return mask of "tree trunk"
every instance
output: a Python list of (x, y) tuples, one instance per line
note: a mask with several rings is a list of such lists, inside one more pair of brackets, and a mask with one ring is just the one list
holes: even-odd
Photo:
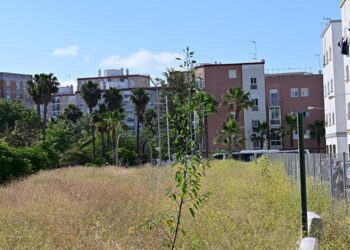
[(104, 159), (105, 157), (105, 143), (104, 136), (105, 132), (104, 131), (100, 131), (101, 139), (101, 158)]
[(290, 146), (293, 150), (294, 149), (294, 145), (293, 134), (293, 129), (291, 129), (290, 134)]
[(45, 103), (44, 106), (43, 118), (44, 122), (43, 127), (43, 140), (45, 143), (46, 139), (46, 130), (47, 114), (47, 105), (49, 104)]
[(107, 141), (106, 139), (107, 143), (106, 141), (106, 146), (107, 152), (110, 148), (110, 143), (111, 145), (110, 136), (110, 131), (108, 127), (107, 130)]
[(140, 123), (139, 125), (140, 118), (139, 120), (140, 116), (138, 114), (137, 116), (137, 124), (136, 139), (136, 143), (137, 143), (136, 147), (136, 151), (138, 155), (138, 159), (140, 159), (139, 156), (139, 127)]
[(92, 107), (90, 110), (90, 117), (91, 127), (92, 137), (93, 153), (92, 151), (93, 155), (93, 160), (95, 161), (96, 156), (95, 154), (96, 150), (95, 139), (95, 130), (93, 121), (92, 116)]
[(37, 114), (40, 118), (41, 116), (41, 105), (40, 104), (36, 104), (37, 108)]
[(235, 112), (235, 119), (238, 123), (239, 126), (240, 124), (240, 120), (239, 122), (240, 116), (240, 108), (238, 107), (236, 107)]
[(114, 126), (112, 129), (112, 151), (113, 159), (113, 163), (116, 163), (116, 130)]

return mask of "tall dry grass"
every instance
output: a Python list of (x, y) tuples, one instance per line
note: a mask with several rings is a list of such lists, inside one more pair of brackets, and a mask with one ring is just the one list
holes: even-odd
[[(99, 169), (95, 168), (76, 167), (43, 172), (22, 181), (18, 181), (0, 189), (0, 248), (7, 249), (159, 249), (162, 235), (158, 230), (150, 231), (141, 225), (148, 219), (156, 218), (160, 213), (169, 211), (173, 204), (165, 195), (165, 190), (173, 184), (173, 170), (169, 168), (160, 169), (148, 167), (133, 169), (125, 169), (110, 167)], [(260, 165), (239, 163), (232, 161), (215, 161), (204, 181), (204, 189), (213, 193), (208, 202), (200, 210), (197, 217), (194, 221), (186, 211), (183, 227), (188, 234), (180, 236), (179, 249), (295, 249), (296, 242), (300, 236), (299, 194), (297, 185), (292, 185), (280, 166), (270, 166), (270, 179), (262, 176)], [(310, 208), (325, 217), (324, 249), (344, 249), (350, 245), (348, 221), (342, 209), (332, 206), (326, 190), (322, 186), (309, 186)]]

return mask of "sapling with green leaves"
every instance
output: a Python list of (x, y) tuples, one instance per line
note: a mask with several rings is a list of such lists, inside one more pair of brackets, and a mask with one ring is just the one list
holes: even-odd
[[(175, 187), (167, 189), (167, 196), (175, 203), (175, 210), (170, 214), (162, 214), (156, 219), (147, 224), (152, 228), (157, 228), (163, 232), (163, 245), (173, 249), (177, 246), (178, 237), (181, 231), (185, 235), (185, 231), (181, 226), (186, 210), (194, 218), (200, 207), (203, 202), (207, 201), (210, 192), (202, 192), (201, 180), (205, 175), (205, 171), (210, 166), (209, 161), (202, 158), (202, 150), (197, 136), (203, 133), (204, 126), (202, 122), (194, 123), (195, 120), (200, 121), (215, 110), (216, 103), (213, 97), (196, 87), (193, 66), (195, 62), (193, 59), (193, 52), (186, 48), (184, 60), (178, 58), (182, 63), (180, 66), (184, 75), (184, 91), (177, 93), (171, 97), (174, 111), (169, 114), (169, 119), (171, 124), (176, 124), (176, 126), (171, 126), (172, 133), (177, 135), (173, 143), (176, 150), (176, 161), (172, 167), (176, 169), (175, 174)], [(184, 98), (188, 101), (183, 102)], [(196, 119), (193, 118), (197, 115)]]

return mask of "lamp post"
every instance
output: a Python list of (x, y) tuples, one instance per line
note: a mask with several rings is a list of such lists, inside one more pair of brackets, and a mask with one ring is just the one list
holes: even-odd
[(158, 151), (159, 161), (158, 166), (161, 166), (162, 157), (161, 154), (161, 141), (160, 124), (160, 118), (159, 101), (159, 88), (157, 84), (155, 83), (151, 77), (149, 77), (151, 82), (156, 88), (156, 93), (157, 111), (157, 118), (158, 136)]
[(301, 197), (301, 201), (302, 223), (302, 231), (303, 237), (307, 237), (308, 235), (307, 213), (307, 201), (306, 180), (305, 159), (304, 139), (304, 135), (303, 120), (304, 116), (303, 112), (299, 112), (297, 115), (298, 133), (299, 152), (300, 174), (300, 181)]

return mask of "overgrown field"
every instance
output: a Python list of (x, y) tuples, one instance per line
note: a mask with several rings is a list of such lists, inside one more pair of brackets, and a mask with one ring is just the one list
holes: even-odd
[[(16, 182), (0, 189), (0, 249), (160, 249), (162, 234), (157, 230), (150, 230), (142, 225), (147, 220), (156, 218), (160, 214), (168, 211), (173, 205), (166, 195), (166, 189), (173, 186), (173, 171), (170, 167), (160, 169), (148, 167), (133, 169), (126, 169), (109, 167), (100, 169), (96, 168), (75, 167), (42, 172), (25, 180)], [(300, 236), (300, 219), (299, 188), (288, 180), (281, 166), (270, 166), (268, 171), (262, 171), (261, 162), (257, 165), (228, 161), (215, 161), (204, 181), (203, 190), (213, 192), (208, 202), (202, 206), (194, 220), (186, 210), (183, 228), (187, 233), (180, 236), (179, 249), (295, 249), (296, 242)], [(325, 189), (319, 186), (309, 186), (309, 209), (319, 213), (325, 220), (325, 224), (323, 249), (348, 249), (350, 245), (350, 222), (341, 206), (332, 206)]]

